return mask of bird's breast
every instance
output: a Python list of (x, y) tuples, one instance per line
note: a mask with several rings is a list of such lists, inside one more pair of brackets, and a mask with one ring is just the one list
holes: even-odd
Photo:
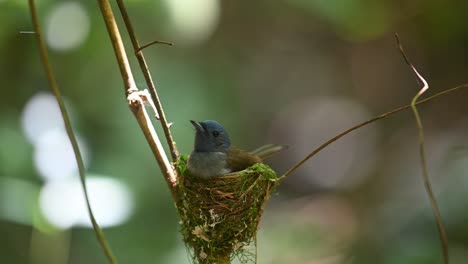
[(193, 151), (188, 160), (187, 168), (191, 174), (198, 177), (207, 178), (211, 178), (217, 176), (223, 175), (231, 172), (231, 170), (227, 168), (227, 154), (223, 152), (199, 152)]

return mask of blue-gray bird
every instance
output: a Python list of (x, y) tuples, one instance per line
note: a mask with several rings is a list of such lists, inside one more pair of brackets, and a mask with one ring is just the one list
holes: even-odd
[(207, 120), (202, 122), (198, 122), (191, 120), (192, 125), (194, 126), (196, 131), (194, 148), (188, 160), (187, 168), (191, 175), (204, 178), (209, 178), (243, 170), (252, 165), (258, 163), (262, 163), (264, 159), (285, 148), (285, 146), (269, 144), (261, 147), (251, 152), (245, 151), (232, 146), (230, 138), (228, 134), (221, 124), (212, 120)]

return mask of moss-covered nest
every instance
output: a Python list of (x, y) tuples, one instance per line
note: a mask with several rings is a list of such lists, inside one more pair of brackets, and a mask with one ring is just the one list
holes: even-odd
[(178, 185), (178, 196), (177, 207), (180, 217), (181, 231), (184, 241), (191, 251), (194, 263), (214, 263), (225, 264), (237, 256), (242, 263), (249, 263), (255, 259), (255, 244), (258, 225), (262, 214), (264, 206), (276, 184), (277, 175), (271, 168), (264, 164), (256, 164), (242, 171), (210, 179), (205, 179), (191, 176), (186, 169), (187, 156), (182, 156), (177, 163), (177, 168), (181, 176)]

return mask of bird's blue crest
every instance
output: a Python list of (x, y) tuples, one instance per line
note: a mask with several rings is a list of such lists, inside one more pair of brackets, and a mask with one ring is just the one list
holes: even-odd
[(191, 120), (192, 125), (195, 127), (196, 131), (195, 142), (195, 146), (194, 150), (197, 152), (227, 152), (231, 145), (230, 137), (221, 124), (216, 121), (212, 120), (207, 120), (202, 122), (198, 122)]

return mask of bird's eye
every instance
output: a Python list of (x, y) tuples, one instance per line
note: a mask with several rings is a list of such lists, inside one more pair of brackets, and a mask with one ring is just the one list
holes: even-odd
[(218, 137), (220, 133), (218, 132), (220, 131), (213, 131), (212, 134), (214, 137)]

